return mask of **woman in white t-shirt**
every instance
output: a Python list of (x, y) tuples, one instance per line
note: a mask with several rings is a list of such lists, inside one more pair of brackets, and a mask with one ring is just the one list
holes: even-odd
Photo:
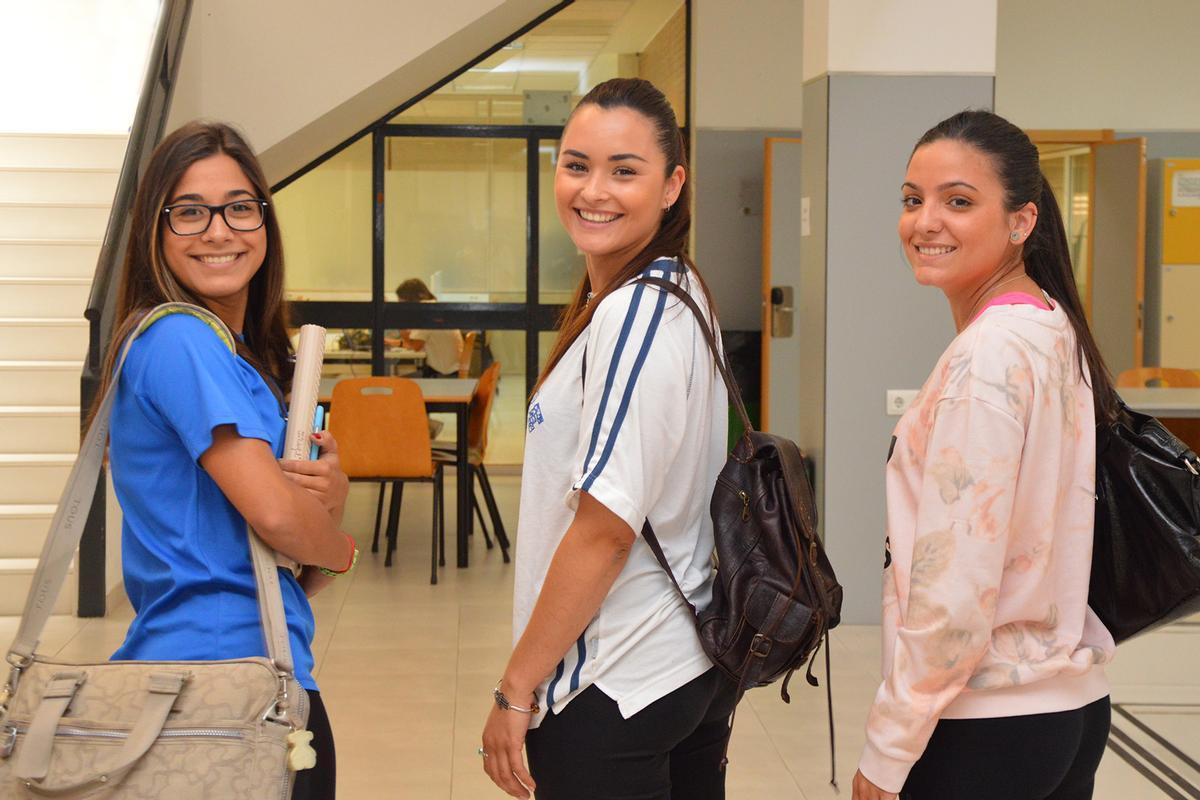
[(713, 532), (707, 505), (726, 454), (727, 396), (695, 317), (676, 297), (637, 280), (645, 275), (674, 280), (708, 309), (707, 289), (685, 253), (690, 226), (683, 141), (674, 113), (662, 92), (641, 79), (613, 79), (585, 95), (563, 130), (555, 176), (555, 199), (561, 221), (587, 262), (587, 272), (562, 321), (560, 333), (529, 404), (516, 563), (513, 652), (496, 692), (479, 751), (491, 779), (512, 796), (554, 800), (621, 798), (706, 800), (725, 797), (722, 761), (736, 691), (702, 652), (691, 613), (639, 533), (649, 519), (689, 600), (701, 610), (711, 601)]
[[(384, 343), (390, 346), (401, 346), (426, 353), (426, 358), (421, 371), (423, 377), (456, 377), (462, 360), (463, 336), (458, 329), (409, 329), (398, 331), (388, 331)], [(422, 280), (412, 277), (398, 285), (395, 291), (400, 302), (436, 302), (436, 297)]]

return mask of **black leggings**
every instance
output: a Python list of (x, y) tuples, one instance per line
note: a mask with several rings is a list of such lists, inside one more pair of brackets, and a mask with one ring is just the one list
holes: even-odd
[(307, 728), (313, 734), (312, 747), (317, 751), (317, 760), (314, 768), (297, 772), (291, 800), (334, 800), (336, 790), (336, 758), (333, 733), (325, 707), (319, 693), (315, 691), (308, 691), (310, 710)]
[(921, 759), (915, 765), (899, 797), (903, 800), (1089, 800), (1093, 794), (1094, 777), (1105, 748), (1110, 726), (1110, 699), (1106, 697), (1087, 706), (1071, 711), (1000, 718), (940, 720)]
[(526, 745), (531, 773), (537, 784), (536, 800), (723, 800), (725, 775), (721, 762), (730, 731), (729, 718), (736, 703), (736, 687), (714, 668), (624, 720), (616, 703), (593, 685), (576, 697), (560, 715), (549, 714), (537, 729), (529, 730)]

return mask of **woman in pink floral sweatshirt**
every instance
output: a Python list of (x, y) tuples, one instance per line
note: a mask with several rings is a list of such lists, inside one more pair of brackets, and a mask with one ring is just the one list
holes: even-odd
[(1102, 666), (1113, 654), (1112, 638), (1087, 605), (1094, 513), (1095, 423), (1111, 414), (1113, 390), (1076, 291), (1063, 224), (1052, 192), (1040, 170), (1037, 149), (1021, 130), (990, 112), (967, 110), (935, 126), (918, 143), (907, 167), (899, 236), (918, 282), (944, 291), (958, 332), (896, 429), (887, 467), (887, 547), (883, 600), (883, 679), (867, 721), (867, 744), (854, 781), (854, 800), (908, 799), (915, 800), (1073, 800), (1090, 797), (1109, 728), (1109, 690)]

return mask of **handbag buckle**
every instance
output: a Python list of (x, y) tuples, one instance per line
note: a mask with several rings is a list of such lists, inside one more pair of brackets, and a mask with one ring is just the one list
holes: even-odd
[(768, 637), (758, 632), (753, 638), (750, 647), (750, 653), (755, 656), (761, 658), (765, 658), (769, 654), (772, 647), (772, 640)]
[(263, 716), (262, 720), (286, 725), (294, 731), (296, 726), (289, 716), (288, 710), (290, 706), (288, 687), (288, 676), (281, 672), (277, 674), (278, 690), (274, 702), (268, 707)]
[[(1195, 476), (1200, 476), (1200, 471), (1198, 471), (1196, 466), (1189, 459), (1185, 458), (1184, 463), (1188, 470)], [(1197, 463), (1200, 463), (1200, 459), (1197, 459)]]
[(3, 729), (2, 738), (0, 738), (0, 759), (7, 759), (11, 754), (15, 746), (18, 730), (13, 726), (8, 726)]

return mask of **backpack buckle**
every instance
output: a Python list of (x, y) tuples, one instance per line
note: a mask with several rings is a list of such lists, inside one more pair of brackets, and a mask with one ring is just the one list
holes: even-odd
[(753, 638), (750, 645), (750, 651), (751, 655), (761, 658), (766, 658), (770, 651), (773, 643), (770, 638), (758, 632)]

